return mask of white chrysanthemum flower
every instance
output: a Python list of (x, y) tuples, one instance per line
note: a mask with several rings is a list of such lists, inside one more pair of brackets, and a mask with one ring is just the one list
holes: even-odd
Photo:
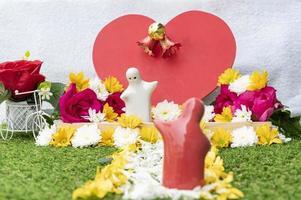
[(89, 115), (90, 116), (85, 116), (83, 117), (91, 122), (96, 123), (100, 122), (105, 121), (106, 118), (104, 117), (106, 116), (105, 113), (101, 113), (101, 112), (96, 113), (96, 110), (91, 108), (90, 107), (88, 111)]
[(236, 80), (234, 82), (230, 83), (229, 88), (229, 90), (238, 94), (238, 95), (246, 91), (248, 86), (250, 85), (250, 82), (249, 75), (246, 75), (242, 76)]
[(53, 94), (54, 93), (50, 92), (50, 88), (48, 87), (46, 87), (42, 88), (44, 87), (40, 88), (39, 92), (38, 92), (42, 99), (42, 100), (46, 100), (44, 99), (49, 100), (50, 100), (50, 98)]
[(105, 85), (102, 82), (102, 81), (97, 78), (95, 78), (89, 81), (89, 88), (93, 90), (96, 94), (98, 99), (104, 101), (106, 100), (109, 95), (109, 93), (106, 89)]
[(240, 122), (253, 121), (251, 120), (252, 112), (253, 111), (248, 110), (246, 106), (245, 105), (241, 105), (241, 109), (237, 109), (234, 114), (234, 116), (232, 120), (232, 122)]
[(231, 134), (233, 138), (232, 141), (231, 147), (239, 147), (252, 146), (257, 144), (258, 142), (258, 138), (255, 131), (253, 127), (249, 126), (246, 126), (233, 130)]
[(52, 136), (55, 132), (56, 134), (56, 127), (57, 126), (53, 125), (49, 128), (47, 125), (43, 130), (42, 129), (39, 133), (36, 139), (36, 142), (35, 142), (37, 146), (48, 146), (52, 139)]
[(82, 148), (83, 147), (93, 146), (97, 144), (98, 144), (101, 139), (100, 131), (98, 128), (97, 124), (93, 124), (91, 125), (84, 125), (77, 129), (73, 136), (71, 140), (72, 146), (77, 148), (78, 147)]
[(169, 102), (166, 100), (164, 100), (164, 101), (157, 104), (156, 107), (152, 108), (152, 111), (154, 119), (157, 119), (165, 121), (169, 121), (177, 119), (181, 113), (181, 110), (178, 104), (175, 104), (173, 101)]
[(278, 136), (280, 140), (284, 143), (290, 142), (292, 139), (293, 138), (289, 138), (284, 135), (280, 133), (279, 132)]
[(113, 135), (114, 143), (115, 146), (118, 147), (123, 147), (132, 144), (136, 143), (137, 140), (139, 136), (139, 129), (124, 128), (119, 126), (119, 127), (116, 128)]
[(201, 192), (200, 186), (192, 190), (184, 190), (170, 189), (163, 186), (161, 180), (162, 180), (163, 160), (163, 141), (158, 141), (157, 143), (153, 144), (147, 142), (141, 141), (142, 148), (138, 153), (134, 154), (128, 159), (128, 163), (126, 166), (126, 175), (129, 180), (125, 185), (121, 186), (124, 194), (123, 197), (125, 199), (151, 199), (160, 198), (183, 199), (199, 199)]
[(215, 115), (214, 110), (214, 106), (210, 105), (209, 106), (205, 105), (204, 115), (203, 116), (202, 120), (205, 122), (207, 122), (214, 118)]

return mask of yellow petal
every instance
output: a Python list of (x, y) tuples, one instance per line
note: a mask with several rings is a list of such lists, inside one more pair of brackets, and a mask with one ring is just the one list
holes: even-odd
[(266, 71), (260, 72), (258, 71), (254, 71), (250, 76), (250, 84), (247, 89), (252, 91), (254, 90), (258, 90), (263, 88), (266, 87), (266, 86), (268, 82), (268, 72)]
[(119, 117), (118, 118), (118, 122), (122, 127), (127, 128), (135, 129), (136, 128), (140, 125), (142, 124), (142, 123), (141, 119), (134, 115), (129, 115), (123, 114)]
[(109, 93), (122, 92), (123, 90), (123, 85), (119, 82), (117, 78), (112, 76), (107, 77), (104, 81), (104, 84), (106, 88), (106, 89)]
[(238, 70), (230, 68), (226, 69), (218, 78), (218, 86), (223, 85), (227, 85), (233, 82), (239, 78), (241, 76)]

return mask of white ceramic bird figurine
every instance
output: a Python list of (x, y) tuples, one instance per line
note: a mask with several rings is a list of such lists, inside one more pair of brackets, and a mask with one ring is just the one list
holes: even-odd
[(144, 81), (141, 79), (139, 70), (133, 67), (128, 69), (126, 73), (126, 77), (128, 81), (128, 86), (122, 94), (121, 97), (125, 103), (125, 111), (127, 115), (135, 115), (145, 122), (150, 122), (151, 120), (151, 96), (153, 92), (157, 86), (158, 82), (157, 81), (149, 82)]

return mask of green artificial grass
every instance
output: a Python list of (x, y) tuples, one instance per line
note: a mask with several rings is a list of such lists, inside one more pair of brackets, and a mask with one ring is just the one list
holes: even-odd
[[(71, 199), (72, 191), (83, 184), (88, 180), (94, 178), (96, 168), (99, 164), (99, 158), (109, 155), (117, 149), (106, 147), (78, 149), (70, 147), (65, 148), (43, 147), (35, 147), (33, 138), (30, 136), (19, 135), (8, 141), (0, 140), (0, 199), (33, 200), (41, 200), (45, 199), (60, 200), (64, 200)], [(220, 151), (220, 155), (224, 160), (225, 170), (234, 172), (234, 185), (243, 191), (245, 195), (244, 199), (248, 199), (252, 200), (257, 199), (301, 199), (301, 141), (296, 140), (284, 145), (261, 146), (244, 148), (226, 149)], [(118, 197), (110, 196), (105, 199), (118, 199)]]

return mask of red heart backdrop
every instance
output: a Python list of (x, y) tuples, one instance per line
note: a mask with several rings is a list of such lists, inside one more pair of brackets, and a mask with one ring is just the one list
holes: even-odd
[(94, 46), (93, 53), (93, 62), (98, 76), (102, 78), (110, 75), (115, 76), (125, 85), (127, 85), (125, 74), (128, 67), (137, 67), (140, 71), (142, 78), (147, 81), (159, 81), (159, 84), (153, 95), (153, 102), (154, 104), (165, 99), (172, 100), (180, 103), (190, 97), (196, 97), (201, 98), (209, 94), (216, 86), (218, 76), (227, 68), (232, 66), (235, 58), (236, 46), (234, 37), (230, 29), (224, 21), (216, 16), (205, 12), (197, 11), (188, 11), (177, 16), (166, 24), (166, 31), (168, 36), (173, 40), (182, 44), (182, 46), (175, 56), (165, 59), (161, 57), (150, 57), (135, 43), (146, 36), (148, 27), (154, 20), (148, 17), (141, 15), (125, 15), (114, 20), (104, 27), (97, 36)]

